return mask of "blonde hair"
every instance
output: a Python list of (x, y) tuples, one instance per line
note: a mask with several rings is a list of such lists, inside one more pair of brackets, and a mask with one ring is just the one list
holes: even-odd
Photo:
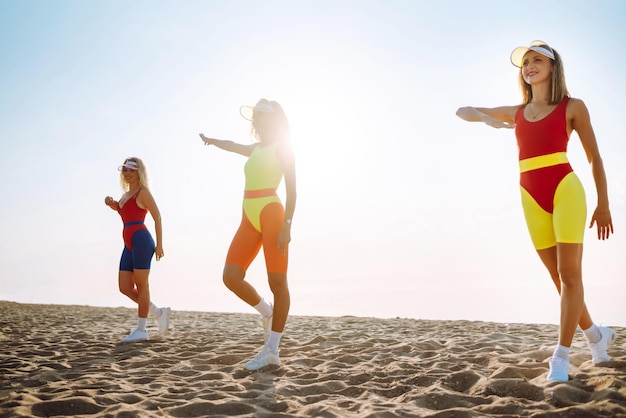
[[(275, 101), (269, 101), (265, 99), (260, 99), (258, 103), (263, 102), (270, 105), (273, 110), (270, 112), (266, 112), (254, 111), (251, 129), (253, 135), (258, 142), (270, 141), (272, 140), (285, 141), (289, 141), (290, 137), (290, 127), (285, 113), (281, 105)], [(268, 120), (267, 122), (260, 126), (255, 125), (255, 120), (260, 117)]]
[[(148, 188), (148, 177), (146, 167), (144, 163), (140, 158), (134, 157), (129, 157), (124, 160), (124, 164), (130, 161), (135, 162), (138, 168), (139, 183), (142, 188)], [(125, 192), (129, 191), (130, 187), (129, 183), (126, 180), (124, 176), (122, 171), (120, 171), (120, 183), (122, 188)]]
[[(564, 98), (570, 96), (565, 81), (564, 68), (562, 60), (557, 51), (547, 45), (543, 44), (544, 45), (537, 45), (552, 51), (556, 59), (552, 60), (552, 70), (550, 80), (550, 91), (549, 104), (559, 104)], [(519, 77), (519, 81), (520, 89), (522, 94), (523, 104), (527, 104), (531, 102), (532, 98), (532, 87), (527, 83), (525, 81), (522, 74), (522, 68), (520, 68)]]

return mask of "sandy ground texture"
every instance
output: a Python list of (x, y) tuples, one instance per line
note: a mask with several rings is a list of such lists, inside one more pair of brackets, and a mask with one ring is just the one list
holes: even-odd
[(579, 331), (572, 347), (570, 381), (566, 383), (547, 382), (548, 359), (556, 342), (557, 326), (539, 325), (350, 317), (291, 317), (281, 345), (282, 366), (271, 366), (255, 372), (246, 371), (242, 366), (257, 353), (262, 343), (262, 327), (259, 315), (238, 313), (172, 312), (173, 329), (166, 335), (158, 338), (155, 324), (150, 323), (151, 340), (126, 345), (119, 341), (134, 326), (136, 311), (126, 308), (22, 304), (0, 301), (0, 417), (41, 417), (60, 416), (101, 417), (212, 417), (250, 416), (259, 417), (598, 417), (626, 416), (626, 328), (614, 328), (618, 338), (609, 350), (612, 360), (599, 366), (592, 365), (588, 349)]

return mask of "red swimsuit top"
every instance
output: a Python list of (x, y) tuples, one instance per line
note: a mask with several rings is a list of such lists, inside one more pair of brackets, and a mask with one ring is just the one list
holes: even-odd
[[(553, 111), (544, 118), (535, 122), (528, 121), (524, 116), (524, 107), (520, 107), (515, 116), (516, 126), (515, 130), (517, 141), (520, 161), (530, 158), (557, 153), (566, 153), (568, 141), (566, 111), (569, 98), (565, 97), (556, 107)], [(566, 161), (521, 172), (520, 177), (520, 184), (546, 212), (553, 213), (554, 205), (554, 197), (558, 186), (564, 177), (573, 171), (569, 163)]]
[(139, 207), (136, 200), (139, 191), (124, 203), (123, 207), (119, 207), (118, 212), (120, 215), (124, 224), (123, 233), (123, 239), (126, 247), (130, 250), (132, 250), (132, 244), (131, 242), (133, 234), (138, 230), (147, 229), (144, 224), (145, 217), (148, 211)]
[(566, 152), (568, 141), (566, 111), (569, 98), (565, 97), (557, 106), (554, 110), (543, 119), (533, 122), (527, 120), (524, 116), (524, 107), (520, 107), (515, 116), (515, 131), (519, 153), (519, 160), (523, 160), (528, 158), (560, 152)]

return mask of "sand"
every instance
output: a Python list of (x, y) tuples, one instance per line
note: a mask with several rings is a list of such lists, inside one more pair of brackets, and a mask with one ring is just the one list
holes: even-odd
[(119, 341), (134, 325), (135, 309), (80, 306), (23, 304), (0, 301), (0, 417), (90, 416), (95, 417), (195, 417), (224, 416), (287, 417), (297, 416), (328, 417), (571, 417), (626, 416), (626, 328), (615, 328), (618, 340), (609, 350), (612, 361), (594, 367), (582, 335), (578, 333), (572, 347), (570, 381), (566, 383), (547, 382), (545, 378), (557, 333), (557, 326), (460, 321), (444, 321), (350, 317), (290, 317), (281, 348), (281, 364), (250, 373), (242, 366), (257, 353), (262, 343), (262, 327), (258, 314), (172, 311), (173, 330), (165, 336), (157, 337), (155, 324), (150, 323), (151, 341), (124, 344)]

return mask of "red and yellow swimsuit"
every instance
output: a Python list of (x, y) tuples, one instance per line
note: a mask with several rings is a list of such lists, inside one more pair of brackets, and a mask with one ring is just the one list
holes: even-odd
[(528, 121), (524, 116), (524, 107), (520, 107), (515, 116), (515, 130), (519, 151), (520, 185), (523, 207), (527, 225), (534, 245), (537, 250), (553, 247), (558, 243), (583, 243), (586, 215), (586, 200), (584, 190), (580, 181), (570, 165), (566, 155), (568, 140), (566, 113), (569, 98), (564, 98), (552, 112), (542, 119), (534, 122)]

